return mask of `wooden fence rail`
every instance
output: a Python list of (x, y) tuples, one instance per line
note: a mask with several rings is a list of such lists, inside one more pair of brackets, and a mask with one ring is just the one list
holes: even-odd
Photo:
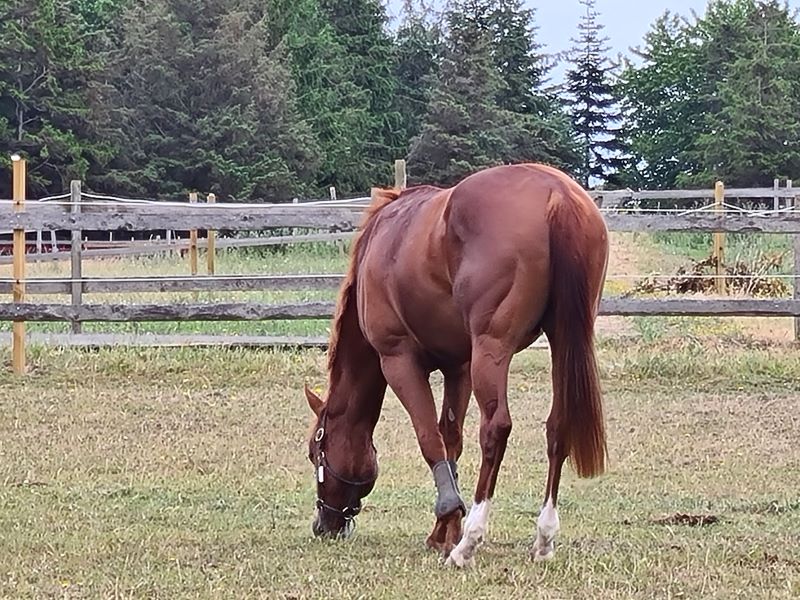
[[(0, 284), (0, 295), (16, 291), (14, 302), (0, 304), (0, 321), (15, 322), (15, 352), (24, 347), (24, 321), (72, 322), (72, 332), (79, 333), (83, 322), (156, 321), (244, 321), (302, 319), (331, 319), (334, 307), (331, 301), (275, 305), (249, 302), (146, 304), (85, 304), (83, 295), (168, 292), (237, 292), (298, 289), (331, 290), (340, 286), (341, 274), (161, 277), (118, 279), (82, 277), (81, 260), (94, 257), (127, 256), (203, 248), (214, 249), (311, 242), (327, 242), (352, 238), (365, 210), (362, 202), (270, 205), (247, 205), (209, 202), (175, 203), (84, 201), (79, 182), (72, 183), (71, 202), (61, 205), (42, 202), (0, 203), (0, 231), (15, 231), (15, 277)], [(793, 211), (799, 191), (788, 183), (786, 188), (724, 189), (721, 185), (709, 190), (601, 191), (590, 193), (601, 207), (609, 230), (620, 232), (648, 232), (777, 233), (792, 234), (800, 241), (800, 210)], [(796, 285), (793, 299), (710, 298), (639, 298), (611, 297), (603, 299), (600, 310), (601, 315), (782, 316), (800, 318), (800, 296)], [(107, 248), (85, 248), (81, 241), (81, 231), (114, 231), (173, 230), (177, 227), (184, 231), (259, 231), (291, 228), (320, 231), (299, 235), (236, 239), (230, 238), (193, 239), (176, 242), (123, 242)], [(71, 259), (71, 278), (26, 279), (20, 232), (71, 230), (70, 251), (41, 254), (42, 260)], [(642, 211), (613, 209), (626, 201), (674, 201), (678, 200), (707, 201), (716, 210), (674, 211)], [(733, 199), (769, 199), (774, 208), (785, 198), (787, 210), (780, 212), (751, 212), (727, 210), (724, 204)], [(71, 304), (31, 303), (19, 291), (24, 289), (27, 295), (70, 294)], [(795, 242), (795, 277), (800, 276), (800, 242)], [(405, 185), (404, 164), (396, 163), (398, 185)], [(208, 257), (209, 274), (215, 271), (213, 256)], [(722, 253), (722, 236), (717, 236), (719, 257)], [(268, 338), (277, 345), (285, 338)], [(315, 338), (308, 343), (320, 345), (320, 340)], [(717, 289), (724, 294), (724, 282)]]
[[(173, 228), (177, 219), (183, 227), (196, 229), (261, 230), (281, 228), (307, 228), (343, 232), (353, 231), (358, 227), (363, 209), (359, 208), (295, 207), (274, 207), (263, 211), (239, 210), (233, 205), (218, 204), (213, 205), (193, 204), (182, 209), (132, 205), (130, 211), (115, 210), (104, 213), (66, 213), (55, 207), (27, 204), (24, 211), (15, 213), (9, 204), (0, 205), (0, 227), (21, 230), (152, 230)], [(623, 212), (609, 212), (603, 215), (610, 230), (647, 232), (660, 231), (671, 231), (775, 233), (800, 233), (800, 212), (761, 214), (696, 212), (681, 214), (670, 214)], [(221, 247), (222, 239), (216, 245)]]
[[(0, 321), (65, 322), (121, 322), (144, 321), (150, 322), (167, 321), (248, 321), (271, 320), (332, 319), (335, 306), (333, 302), (318, 302), (283, 304), (278, 305), (247, 302), (238, 303), (228, 302), (208, 304), (84, 304), (78, 307), (66, 304), (24, 303), (0, 303)], [(681, 298), (636, 298), (611, 297), (601, 300), (600, 315), (631, 316), (660, 315), (665, 316), (772, 316), (794, 317), (800, 316), (800, 299), (761, 299), (739, 298), (709, 299)]]
[[(68, 280), (47, 279), (43, 280), (27, 279), (27, 295), (54, 295), (71, 293), (74, 285), (79, 286), (82, 294), (108, 294), (178, 292), (240, 292), (263, 291), (312, 290), (334, 290), (340, 285), (343, 275), (337, 274), (311, 275), (274, 275), (246, 277), (236, 275), (232, 276), (218, 275), (211, 277), (202, 276), (137, 278), (127, 278), (112, 280), (100, 278), (85, 278), (76, 282)], [(11, 292), (14, 283), (7, 281), (0, 281), (0, 294), (6, 294)]]
[[(31, 254), (25, 259), (30, 263), (41, 263), (74, 260), (72, 248), (86, 246), (90, 247), (81, 251), (81, 256), (86, 259), (93, 258), (115, 258), (164, 254), (192, 249), (192, 242), (188, 239), (170, 242), (157, 240), (153, 241), (123, 241), (99, 243), (94, 244), (106, 246), (101, 248), (90, 248), (93, 244), (65, 242), (58, 244), (71, 247), (70, 251), (47, 252), (39, 254)], [(354, 232), (347, 232), (306, 234), (247, 238), (233, 238), (215, 239), (209, 249), (208, 239), (202, 238), (198, 239), (195, 247), (200, 250), (207, 249), (213, 252), (219, 249), (234, 249), (277, 246), (293, 244), (344, 241), (353, 237)], [(13, 256), (0, 256), (0, 265), (11, 264)]]
[(235, 204), (194, 204), (183, 206), (148, 204), (135, 204), (107, 207), (101, 212), (91, 212), (85, 205), (80, 213), (66, 212), (62, 207), (39, 203), (28, 203), (24, 211), (15, 213), (10, 204), (0, 204), (0, 229), (132, 231), (167, 229), (175, 229), (176, 223), (180, 223), (181, 230), (204, 229), (243, 231), (263, 230), (281, 228), (302, 228), (341, 231), (351, 231), (357, 227), (363, 208), (290, 205), (274, 205), (261, 208), (252, 206), (240, 207)]

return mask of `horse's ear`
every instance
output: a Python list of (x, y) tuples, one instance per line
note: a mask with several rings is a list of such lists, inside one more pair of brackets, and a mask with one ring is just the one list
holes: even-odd
[(304, 387), (305, 393), (309, 406), (315, 415), (319, 416), (324, 404), (323, 400), (309, 388), (307, 384)]

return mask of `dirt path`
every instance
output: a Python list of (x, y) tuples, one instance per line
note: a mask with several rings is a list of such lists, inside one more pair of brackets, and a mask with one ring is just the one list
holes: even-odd
[[(623, 293), (631, 288), (634, 282), (631, 276), (642, 274), (641, 266), (644, 258), (651, 260), (650, 256), (644, 257), (646, 249), (652, 251), (649, 243), (638, 243), (633, 234), (614, 232), (610, 232), (610, 250), (605, 296), (614, 296)], [(599, 337), (610, 338), (621, 336), (634, 335), (635, 331), (629, 318), (618, 316), (600, 316), (597, 321), (596, 330)]]

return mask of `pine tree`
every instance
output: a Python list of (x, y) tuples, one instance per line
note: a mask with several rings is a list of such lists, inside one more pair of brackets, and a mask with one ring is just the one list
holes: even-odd
[(437, 83), (432, 91), (428, 109), (420, 134), (413, 140), (408, 160), (410, 179), (416, 182), (451, 184), (473, 171), (499, 162), (498, 157), (491, 156), (490, 146), (496, 137), (492, 132), (501, 122), (501, 111), (494, 101), (502, 85), (491, 55), (491, 38), (488, 30), (459, 9), (447, 14), (449, 34), (446, 41)]
[[(340, 35), (319, 0), (270, 0), (271, 28), (276, 39), (281, 39), (288, 52), (293, 79), (296, 85), (299, 109), (302, 116), (310, 125), (321, 151), (321, 161), (316, 178), (317, 187), (325, 190), (334, 185), (341, 194), (363, 193), (376, 183), (372, 167), (365, 158), (366, 150), (376, 143), (376, 130), (379, 126), (374, 118), (371, 92), (359, 82), (359, 59), (348, 50), (346, 36)], [(388, 163), (387, 158), (381, 165), (386, 170)]]
[(440, 32), (436, 24), (431, 22), (424, 8), (414, 6), (407, 1), (404, 11), (403, 21), (396, 34), (395, 43), (397, 60), (396, 73), (398, 87), (395, 96), (395, 106), (402, 119), (403, 139), (405, 143), (419, 134), (430, 98), (432, 86), (438, 72), (440, 48)]
[[(68, 188), (70, 179), (84, 178), (92, 165), (103, 164), (110, 159), (111, 148), (107, 141), (97, 134), (93, 122), (93, 92), (102, 64), (100, 57), (89, 51), (86, 23), (73, 10), (69, 0), (43, 0), (33, 3), (9, 0), (0, 7), (0, 147), (19, 151), (30, 160), (29, 189), (32, 194), (63, 191)], [(3, 186), (0, 195), (8, 197), (10, 192)], [(8, 185), (4, 180), (0, 186)]]
[(362, 194), (377, 182), (386, 180), (393, 160), (401, 155), (405, 142), (401, 116), (396, 109), (395, 96), (398, 90), (395, 49), (387, 28), (388, 20), (383, 3), (379, 0), (320, 0), (321, 7), (330, 20), (337, 39), (352, 62), (351, 81), (357, 89), (366, 91), (369, 99), (369, 139), (359, 147), (350, 149), (363, 168), (364, 180), (355, 183)]
[(191, 189), (214, 192), (223, 199), (286, 200), (303, 191), (314, 173), (318, 155), (310, 130), (297, 113), (293, 87), (283, 47), (271, 43), (263, 6), (257, 0), (215, 0), (198, 5), (180, 0), (159, 0), (145, 4), (131, 3), (122, 18), (122, 43), (117, 59), (113, 90), (118, 94), (107, 99), (117, 108), (119, 153), (114, 165), (96, 185), (122, 193), (178, 196)]
[[(450, 184), (481, 168), (497, 164), (530, 161), (549, 163), (564, 168), (573, 160), (566, 122), (554, 111), (546, 118), (527, 112), (533, 107), (513, 103), (519, 112), (510, 110), (500, 105), (499, 100), (504, 93), (514, 88), (507, 83), (498, 64), (497, 29), (493, 27), (492, 16), (498, 5), (495, 0), (465, 0), (454, 5), (447, 13), (447, 34), (437, 81), (432, 92), (426, 117), (420, 135), (413, 139), (409, 157), (409, 172), (411, 180), (429, 183)], [(527, 44), (521, 51), (527, 55), (531, 47)]]
[(552, 112), (552, 99), (541, 91), (547, 69), (540, 51), (541, 47), (536, 41), (536, 27), (534, 21), (535, 10), (523, 8), (523, 0), (496, 0), (487, 9), (486, 21), (493, 37), (492, 53), (494, 61), (502, 82), (497, 99), (498, 105), (504, 109), (516, 113), (545, 116)]
[(617, 92), (611, 80), (614, 68), (607, 57), (608, 48), (604, 45), (608, 38), (601, 37), (603, 25), (599, 22), (594, 0), (580, 0), (586, 11), (578, 26), (580, 34), (572, 51), (572, 67), (566, 72), (569, 111), (573, 127), (580, 149), (581, 161), (578, 173), (579, 180), (587, 187), (595, 180), (614, 184), (617, 173), (624, 163), (619, 154), (625, 150), (620, 138), (621, 132), (615, 125), (621, 121), (622, 116), (618, 106)]

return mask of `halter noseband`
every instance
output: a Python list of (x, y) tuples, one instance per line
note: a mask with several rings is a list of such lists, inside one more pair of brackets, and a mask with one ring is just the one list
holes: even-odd
[[(343, 519), (348, 525), (353, 522), (354, 517), (359, 514), (362, 508), (360, 498), (355, 505), (349, 504), (342, 508), (333, 507), (323, 501), (320, 494), (320, 488), (324, 481), (326, 472), (339, 482), (343, 484), (355, 487), (362, 487), (372, 484), (377, 480), (378, 474), (367, 480), (351, 480), (344, 477), (332, 468), (327, 460), (324, 449), (326, 437), (327, 411), (322, 416), (322, 421), (314, 436), (314, 440), (318, 445), (318, 452), (315, 463), (317, 486), (317, 494), (316, 505), (319, 510), (335, 514)], [(373, 451), (376, 455), (378, 450), (372, 444)]]

